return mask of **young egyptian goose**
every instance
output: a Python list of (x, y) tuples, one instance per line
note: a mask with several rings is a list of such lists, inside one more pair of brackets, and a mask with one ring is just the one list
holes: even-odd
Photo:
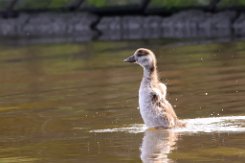
[(143, 69), (143, 78), (140, 85), (139, 94), (139, 106), (141, 115), (146, 126), (150, 128), (167, 128), (180, 127), (184, 126), (184, 123), (180, 121), (177, 117), (173, 108), (166, 98), (167, 89), (166, 85), (160, 82), (158, 78), (156, 61), (156, 57), (152, 51), (148, 49), (141, 48), (137, 49), (133, 55), (125, 59), (124, 61), (127, 62), (139, 64)]

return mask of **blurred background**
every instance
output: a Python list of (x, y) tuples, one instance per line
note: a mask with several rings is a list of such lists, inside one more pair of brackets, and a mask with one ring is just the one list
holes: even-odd
[(113, 40), (163, 38), (192, 38), (196, 37), (201, 38), (228, 37), (243, 37), (245, 34), (244, 23), (245, 25), (245, 16), (243, 12), (245, 7), (245, 0), (188, 0), (184, 1), (178, 0), (120, 0), (116, 1), (110, 0), (0, 0), (0, 36), (9, 37), (48, 37), (53, 36), (62, 38), (63, 36), (72, 40), (86, 41), (97, 40)]
[[(186, 163), (194, 162), (217, 163), (244, 163), (245, 157), (245, 124), (244, 110), (245, 100), (245, 0), (0, 0), (0, 163), (99, 163), (141, 162)], [(167, 99), (170, 101), (179, 117), (195, 124), (193, 128), (179, 133), (171, 130), (155, 131), (144, 131), (143, 123), (138, 109), (138, 90), (142, 75), (142, 68), (136, 65), (124, 63), (123, 59), (133, 54), (136, 49), (141, 47), (148, 48), (154, 51), (158, 60), (159, 77), (168, 87)], [(226, 117), (227, 121), (223, 121), (221, 117)], [(195, 119), (199, 117), (212, 119)]]

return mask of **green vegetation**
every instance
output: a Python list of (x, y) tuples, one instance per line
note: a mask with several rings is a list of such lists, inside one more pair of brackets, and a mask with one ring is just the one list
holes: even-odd
[(159, 7), (170, 8), (175, 7), (179, 8), (183, 7), (200, 6), (207, 6), (210, 2), (211, 0), (184, 0), (186, 1), (180, 0), (152, 0), (150, 5), (153, 7)]
[[(72, 4), (76, 0), (18, 0), (14, 8), (17, 9), (52, 9), (60, 8), (68, 6), (68, 4)], [(180, 0), (151, 0), (149, 6), (158, 8), (159, 7), (167, 9), (174, 8), (196, 7), (204, 7), (209, 5), (213, 0), (184, 0), (186, 1)], [(81, 6), (80, 7), (80, 8), (87, 7), (98, 7), (119, 6), (136, 5), (140, 5), (142, 2), (142, 0), (122, 0), (118, 1), (112, 0), (85, 0)], [(232, 7), (238, 7), (245, 6), (245, 0), (220, 0), (220, 1), (217, 6), (217, 7), (221, 8)], [(6, 9), (9, 4), (10, 1), (6, 0), (0, 0), (0, 10), (2, 10)]]
[(49, 8), (57, 8), (64, 7), (70, 2), (72, 1), (70, 0), (52, 0), (49, 5)]
[(35, 9), (52, 8), (59, 8), (64, 7), (71, 1), (69, 0), (41, 0), (37, 1), (33, 0), (20, 0), (22, 1), (18, 1), (15, 7), (17, 9)]
[(218, 7), (224, 8), (229, 7), (238, 7), (241, 6), (239, 7), (243, 6), (244, 8), (245, 4), (245, 0), (222, 0), (218, 5)]
[(34, 9), (47, 8), (50, 2), (49, 0), (36, 1), (30, 0), (21, 0), (23, 1), (18, 1), (15, 7), (17, 9)]
[(86, 0), (86, 5), (91, 6), (100, 7), (108, 5), (107, 4), (107, 0), (98, 0), (100, 1), (96, 0), (88, 0), (87, 2)]
[(101, 7), (110, 6), (118, 6), (123, 5), (121, 6), (125, 5), (140, 4), (141, 2), (141, 0), (122, 0), (118, 1), (112, 0), (88, 0), (86, 1), (85, 2), (85, 6)]
[(4, 0), (6, 1), (1, 0), (0, 3), (0, 11), (5, 10), (8, 4), (8, 1)]

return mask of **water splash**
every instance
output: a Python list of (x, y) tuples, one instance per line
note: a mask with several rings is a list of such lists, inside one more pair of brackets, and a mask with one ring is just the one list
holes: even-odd
[[(225, 117), (221, 117), (203, 118), (187, 119), (183, 120), (185, 121), (187, 125), (183, 128), (179, 128), (171, 129), (175, 132), (182, 133), (186, 133), (213, 132), (245, 132), (245, 116), (229, 116)], [(144, 132), (147, 128), (145, 125), (141, 124), (135, 124), (128, 126), (119, 128), (101, 129), (92, 130), (89, 132), (94, 133), (106, 133), (119, 132), (136, 133), (140, 133)]]
[(126, 127), (116, 128), (104, 129), (100, 129), (90, 130), (91, 133), (104, 133), (119, 132), (135, 133), (140, 133), (144, 132), (147, 128), (144, 124), (134, 124)]
[(245, 116), (230, 116), (226, 117), (220, 117), (204, 118), (188, 119), (184, 120), (187, 124), (188, 125), (184, 128), (179, 128), (173, 129), (177, 132), (189, 132), (193, 133), (200, 132), (245, 132)]

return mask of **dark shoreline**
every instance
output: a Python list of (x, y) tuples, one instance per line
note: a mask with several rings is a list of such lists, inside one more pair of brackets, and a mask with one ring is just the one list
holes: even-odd
[(214, 13), (197, 10), (189, 10), (176, 13), (170, 16), (145, 15), (103, 16), (99, 16), (85, 12), (65, 13), (52, 12), (36, 13), (20, 13), (17, 17), (7, 18), (0, 18), (0, 37), (22, 37), (26, 38), (31, 37), (63, 37), (72, 38), (74, 37), (81, 41), (102, 40), (126, 40), (149, 39), (174, 38), (220, 38), (235, 37), (237, 38), (245, 36), (245, 13), (233, 10), (227, 10)]

